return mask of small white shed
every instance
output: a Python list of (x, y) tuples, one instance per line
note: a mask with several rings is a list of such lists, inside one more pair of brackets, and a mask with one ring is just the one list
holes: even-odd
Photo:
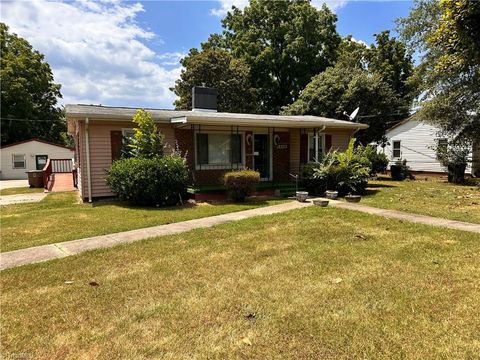
[(72, 159), (74, 156), (74, 149), (61, 145), (37, 139), (31, 139), (7, 145), (1, 147), (0, 152), (1, 164), (0, 162), (1, 179), (27, 179), (26, 171), (33, 170), (42, 170), (48, 159)]
[[(448, 140), (439, 136), (439, 128), (412, 118), (408, 118), (392, 127), (386, 132), (386, 136), (388, 143), (385, 148), (378, 146), (378, 152), (384, 152), (389, 160), (389, 166), (393, 164), (398, 160), (407, 160), (407, 164), (412, 171), (425, 172), (442, 173), (446, 171), (437, 159), (434, 147), (440, 142)], [(471, 173), (472, 169), (471, 165), (467, 165), (466, 173)]]

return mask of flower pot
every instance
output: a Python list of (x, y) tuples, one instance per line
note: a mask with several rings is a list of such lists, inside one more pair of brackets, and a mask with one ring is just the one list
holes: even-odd
[(359, 195), (346, 195), (345, 198), (347, 202), (356, 203), (360, 202), (361, 198), (361, 196)]
[(338, 195), (338, 191), (328, 190), (325, 193), (325, 197), (329, 199), (337, 199)]
[(464, 164), (459, 164), (451, 163), (449, 164), (448, 165), (448, 182), (451, 183), (455, 183), (460, 184), (465, 182), (465, 175), (466, 165)]
[(308, 196), (308, 192), (304, 191), (297, 191), (296, 193), (296, 197), (297, 201), (301, 202), (305, 202), (307, 200)]
[(313, 203), (314, 205), (324, 207), (328, 206), (329, 201), (327, 200), (314, 200)]

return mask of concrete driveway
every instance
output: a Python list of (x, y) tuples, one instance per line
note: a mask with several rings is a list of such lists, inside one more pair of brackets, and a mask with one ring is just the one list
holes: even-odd
[(0, 180), (0, 189), (12, 188), (23, 187), (28, 187), (28, 180)]
[(8, 205), (25, 203), (38, 202), (45, 198), (48, 194), (49, 193), (30, 193), (28, 194), (20, 194), (14, 195), (0, 196), (0, 205)]

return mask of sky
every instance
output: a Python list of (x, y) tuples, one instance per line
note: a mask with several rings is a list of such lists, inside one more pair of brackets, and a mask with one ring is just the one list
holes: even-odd
[[(55, 81), (61, 84), (63, 97), (59, 104), (77, 103), (156, 108), (173, 108), (174, 94), (169, 89), (179, 77), (181, 66), (179, 61), (192, 47), (197, 47), (213, 33), (222, 31), (221, 20), (232, 5), (243, 8), (249, 0), (172, 1), (135, 1), (103, 0), (99, 1), (85, 0), (57, 2), (45, 1), (2, 1), (0, 10), (1, 21), (7, 24), (11, 31), (28, 40), (34, 48), (44, 54), (53, 71)], [(375, 33), (395, 28), (394, 19), (408, 15), (412, 1), (379, 1), (313, 0), (312, 4), (319, 8), (324, 2), (338, 15), (337, 30), (342, 36), (351, 35), (358, 41), (362, 41), (369, 45), (373, 42)]]

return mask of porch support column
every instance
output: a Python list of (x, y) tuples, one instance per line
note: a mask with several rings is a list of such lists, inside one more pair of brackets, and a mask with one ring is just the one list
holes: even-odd
[(315, 161), (319, 162), (318, 161), (318, 132), (316, 128), (314, 130), (314, 141), (315, 157)]

